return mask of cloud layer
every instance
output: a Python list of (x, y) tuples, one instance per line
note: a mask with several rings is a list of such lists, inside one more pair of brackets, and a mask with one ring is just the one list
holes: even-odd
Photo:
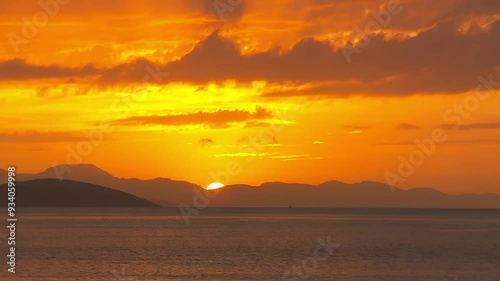
[(235, 123), (243, 123), (263, 119), (267, 119), (272, 118), (273, 114), (270, 110), (257, 106), (254, 112), (238, 109), (230, 110), (204, 111), (200, 111), (193, 113), (175, 114), (140, 116), (134, 116), (114, 121), (115, 124), (120, 125), (134, 126), (139, 125), (154, 125), (171, 126), (194, 125), (205, 125), (214, 128), (225, 128), (230, 126)]
[(500, 57), (497, 53), (500, 48), (500, 21), (496, 20), (486, 27), (472, 26), (466, 31), (460, 30), (453, 22), (444, 22), (411, 38), (386, 37), (382, 34), (372, 37), (369, 45), (358, 54), (352, 54), (352, 63), (347, 63), (343, 49), (336, 49), (328, 42), (310, 38), (302, 38), (288, 51), (280, 52), (276, 49), (247, 55), (242, 54), (235, 42), (220, 36), (217, 31), (198, 43), (193, 49), (178, 60), (161, 65), (142, 59), (104, 69), (98, 69), (90, 65), (80, 68), (72, 68), (54, 65), (46, 66), (31, 65), (21, 60), (11, 60), (0, 63), (0, 80), (16, 80), (79, 77), (93, 75), (99, 76), (97, 83), (101, 85), (117, 85), (143, 82), (146, 74), (151, 73), (147, 68), (154, 69), (158, 72), (169, 73), (168, 78), (158, 82), (163, 84), (177, 82), (201, 85), (214, 82), (219, 83), (230, 80), (239, 82), (266, 81), (272, 84), (289, 85), (279, 90), (268, 89), (263, 96), (272, 97), (307, 95), (324, 95), (343, 96), (355, 94), (366, 95), (403, 96), (417, 93), (444, 94), (460, 93), (475, 88), (478, 75), (494, 73), (494, 77), (500, 73)]

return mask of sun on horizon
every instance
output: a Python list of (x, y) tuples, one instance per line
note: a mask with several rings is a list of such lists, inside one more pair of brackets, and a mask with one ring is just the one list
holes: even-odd
[(206, 190), (213, 190), (221, 188), (225, 186), (225, 185), (219, 182), (214, 182), (210, 184), (206, 187)]

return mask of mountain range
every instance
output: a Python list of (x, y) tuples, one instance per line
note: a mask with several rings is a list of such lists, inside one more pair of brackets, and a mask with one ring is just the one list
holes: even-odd
[[(398, 188), (392, 188), (382, 183), (366, 181), (350, 184), (337, 181), (329, 181), (318, 185), (275, 182), (264, 183), (259, 186), (241, 185), (228, 185), (218, 190), (216, 194), (209, 194), (208, 203), (210, 207), (289, 207), (348, 208), (491, 208), (500, 208), (500, 196), (493, 194), (470, 194), (454, 195), (446, 194), (431, 188), (417, 188), (405, 190)], [(93, 165), (85, 164), (69, 166), (72, 171), (63, 175), (65, 187), (78, 184), (69, 181), (82, 182), (127, 193), (164, 207), (176, 207), (181, 203), (192, 206), (197, 197), (207, 191), (199, 186), (188, 182), (162, 178), (143, 180), (135, 178), (119, 178)], [(21, 187), (37, 185), (31, 180), (48, 179), (58, 179), (54, 168), (49, 168), (43, 172), (34, 174), (16, 174), (16, 181), (25, 181)], [(0, 183), (6, 183), (7, 177), (7, 171), (0, 169)], [(66, 200), (65, 196), (59, 200)], [(57, 185), (53, 180), (51, 184)]]

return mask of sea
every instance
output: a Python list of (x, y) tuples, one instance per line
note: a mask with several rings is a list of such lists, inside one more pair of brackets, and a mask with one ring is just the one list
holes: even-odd
[(500, 210), (404, 209), (312, 209), (290, 208), (208, 208), (182, 215), (178, 208), (24, 208), (17, 211), (15, 232), (15, 273), (9, 272), (8, 256), (11, 246), (7, 245), (10, 233), (5, 214), (1, 218), (0, 247), (3, 262), (0, 270), (0, 280), (66, 281), (81, 280), (145, 280), (272, 280), (413, 281), (500, 281)]

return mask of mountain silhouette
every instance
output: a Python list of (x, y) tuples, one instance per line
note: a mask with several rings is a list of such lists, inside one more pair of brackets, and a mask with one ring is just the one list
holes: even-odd
[[(295, 183), (269, 182), (259, 186), (241, 185), (229, 185), (218, 190), (218, 194), (208, 199), (210, 207), (276, 207), (285, 208), (289, 206), (298, 207), (345, 208), (488, 208), (500, 208), (500, 196), (493, 194), (470, 194), (454, 195), (446, 194), (432, 188), (417, 188), (405, 190), (389, 186), (378, 182), (366, 181), (350, 184), (337, 181), (329, 181), (318, 185), (314, 185)], [(64, 179), (89, 183), (125, 192), (162, 206), (169, 207), (176, 207), (181, 203), (192, 205), (197, 193), (207, 192), (197, 185), (182, 181), (176, 181), (166, 178), (159, 178), (148, 180), (117, 178), (93, 165), (75, 165), (70, 167), (72, 171), (63, 174)], [(56, 170), (64, 168), (56, 167), (37, 174), (20, 174), (16, 176), (18, 181), (57, 178)], [(0, 174), (4, 183), (7, 179), (5, 170), (0, 170)]]
[(277, 183), (265, 183), (259, 186), (237, 185), (227, 186), (220, 190), (218, 195), (209, 201), (211, 206), (230, 207), (285, 207), (290, 205), (294, 207), (343, 208), (500, 208), (500, 196), (493, 194), (474, 194), (450, 195), (431, 188), (418, 188), (406, 190), (396, 188), (392, 189), (387, 185), (375, 182), (363, 181), (365, 182), (350, 184), (338, 182), (328, 182), (318, 185)]
[[(50, 179), (38, 179), (20, 182), (16, 180), (16, 193), (15, 200), (16, 206), (31, 207), (39, 207), (56, 206), (61, 207), (65, 206), (78, 207), (159, 207), (157, 205), (132, 195), (122, 192), (100, 186), (82, 182), (66, 180)], [(0, 190), (7, 195), (7, 183), (0, 185)], [(8, 201), (6, 196), (2, 196), (3, 198), (0, 203), (1, 206), (6, 206)]]
[[(94, 165), (88, 164), (83, 164), (79, 165), (62, 165), (49, 168), (40, 173), (32, 174), (16, 174), (16, 180), (23, 181), (37, 179), (58, 179), (58, 173), (63, 179), (89, 183), (106, 187), (131, 194), (162, 206), (177, 207), (179, 202), (190, 203), (191, 205), (193, 194), (192, 189), (204, 190), (200, 186), (182, 181), (177, 181), (166, 178), (159, 178), (148, 180), (142, 180), (135, 178), (127, 178), (129, 179), (115, 177)], [(7, 179), (7, 171), (0, 169), (0, 175), (6, 174), (1, 177), (0, 183), (5, 183)], [(67, 171), (63, 173), (57, 171)]]

